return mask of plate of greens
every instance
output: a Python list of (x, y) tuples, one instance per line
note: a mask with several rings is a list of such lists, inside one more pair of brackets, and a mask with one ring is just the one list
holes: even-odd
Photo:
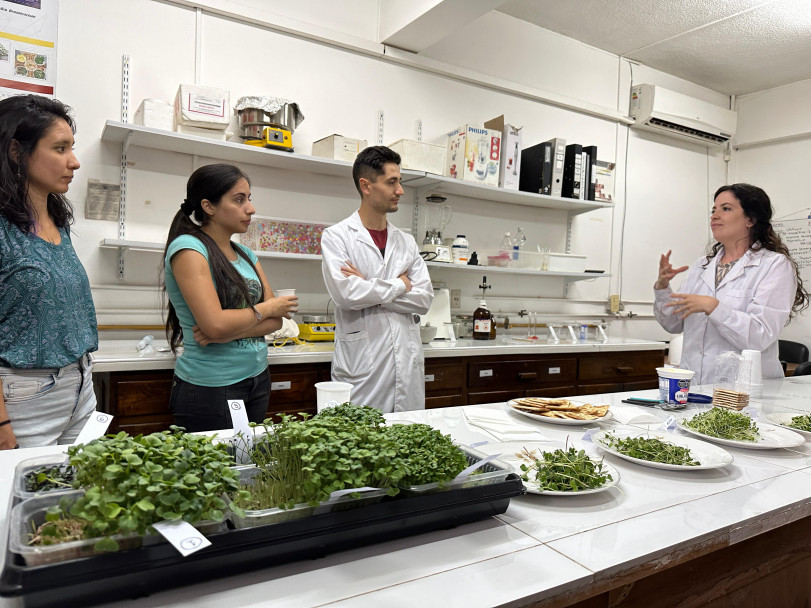
[(723, 445), (753, 449), (770, 449), (796, 447), (804, 443), (806, 439), (801, 434), (788, 429), (770, 424), (758, 423), (744, 413), (718, 407), (713, 408), (677, 422), (680, 429), (692, 435)]
[(719, 468), (733, 463), (733, 456), (723, 448), (695, 439), (674, 434), (634, 430), (612, 430), (610, 431), (601, 431), (593, 435), (592, 440), (600, 448), (616, 456), (638, 464), (654, 468), (674, 470), (697, 470)]
[(766, 419), (771, 423), (779, 426), (784, 427), (801, 434), (806, 437), (806, 440), (811, 439), (811, 414), (802, 415), (795, 413), (781, 412), (766, 415)]
[(599, 455), (589, 454), (583, 446), (576, 446), (569, 442), (565, 444), (558, 442), (527, 442), (516, 441), (486, 444), (475, 448), (487, 454), (499, 454), (498, 459), (511, 466), (517, 474), (521, 476), (528, 493), (545, 495), (562, 496), (584, 495), (606, 491), (619, 483), (620, 475), (616, 468), (602, 460)]

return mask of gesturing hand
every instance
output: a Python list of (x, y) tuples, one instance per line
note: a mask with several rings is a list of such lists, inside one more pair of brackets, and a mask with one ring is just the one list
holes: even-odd
[(674, 312), (679, 315), (683, 319), (692, 314), (702, 312), (708, 315), (718, 306), (719, 300), (710, 296), (704, 296), (693, 294), (678, 294), (674, 293), (672, 296), (672, 301), (664, 305), (674, 308)]
[(671, 249), (668, 252), (660, 256), (658, 279), (654, 286), (654, 288), (658, 290), (667, 288), (669, 285), (671, 280), (678, 274), (687, 270), (688, 270), (689, 266), (683, 266), (679, 268), (674, 268), (670, 262)]

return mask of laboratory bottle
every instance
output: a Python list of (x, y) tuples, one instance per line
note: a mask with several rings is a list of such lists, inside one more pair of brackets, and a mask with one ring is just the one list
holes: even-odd
[(496, 336), (496, 327), (497, 325), (495, 317), (491, 312), (491, 321), (489, 339), (491, 340), (495, 340)]
[(511, 257), (512, 249), (512, 240), (509, 232), (505, 232), (504, 236), (499, 245), (499, 254), (502, 255), (506, 254), (509, 257)]
[(527, 240), (523, 230), (520, 226), (518, 228), (515, 235), (511, 240), (512, 244), (512, 260), (518, 260), (520, 252), (524, 246)]
[(457, 235), (452, 244), (452, 254), (453, 262), (457, 264), (467, 264), (469, 257), (469, 243), (465, 236), (466, 235)]
[(479, 302), (479, 307), (474, 311), (473, 318), (474, 326), (472, 339), (479, 340), (489, 340), (491, 331), (491, 314), (487, 307), (485, 300), (483, 299)]

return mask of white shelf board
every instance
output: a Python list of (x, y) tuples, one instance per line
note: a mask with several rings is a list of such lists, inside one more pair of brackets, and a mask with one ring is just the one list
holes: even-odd
[[(221, 141), (203, 137), (189, 135), (127, 123), (108, 121), (104, 125), (101, 139), (108, 142), (123, 143), (129, 138), (129, 145), (180, 153), (210, 157), (226, 161), (245, 163), (280, 169), (336, 176), (351, 179), (352, 162), (322, 158), (247, 145), (241, 142)], [(402, 181), (407, 184), (412, 180), (424, 178), (425, 172), (402, 170)]]
[[(136, 241), (113, 239), (103, 239), (100, 243), (100, 248), (114, 248), (128, 250), (148, 251), (162, 253), (164, 250), (165, 245), (160, 243)], [(318, 254), (303, 254), (276, 252), (257, 252), (253, 252), (260, 258), (268, 258), (298, 260), (321, 260), (322, 256)]]
[(564, 272), (546, 271), (524, 268), (514, 268), (490, 266), (463, 265), (440, 262), (432, 262), (425, 262), (429, 268), (437, 268), (456, 271), (473, 271), (484, 275), (496, 273), (527, 275), (546, 277), (554, 277), (563, 278), (567, 281), (576, 281), (607, 277), (612, 275), (604, 273), (570, 273)]
[(492, 187), (432, 174), (427, 174), (422, 178), (410, 181), (409, 185), (424, 190), (497, 202), (536, 207), (565, 210), (577, 214), (604, 208), (613, 208), (613, 203), (607, 203), (550, 196), (500, 188)]
[[(568, 281), (575, 281), (607, 277), (612, 275), (603, 273), (572, 273), (544, 271), (522, 268), (511, 268), (480, 266), (460, 265), (437, 262), (426, 262), (428, 267), (446, 270), (476, 272), (483, 274), (502, 273), (564, 278)], [(160, 243), (114, 239), (103, 239), (100, 243), (100, 248), (109, 248), (129, 250), (148, 251), (162, 253), (165, 245)], [(322, 256), (317, 254), (304, 254), (273, 252), (253, 252), (260, 258), (269, 258), (295, 260), (305, 260), (318, 261), (322, 260)]]

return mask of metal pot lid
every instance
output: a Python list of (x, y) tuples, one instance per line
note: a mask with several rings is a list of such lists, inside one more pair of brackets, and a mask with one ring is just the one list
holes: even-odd
[(245, 96), (238, 99), (234, 107), (236, 112), (247, 109), (259, 109), (271, 115), (276, 113), (286, 105), (292, 106), (295, 122), (294, 128), (298, 128), (299, 124), (304, 120), (304, 116), (297, 103), (283, 98), (262, 96)]
[(324, 315), (305, 315), (302, 317), (303, 323), (329, 323), (330, 321), (328, 316)]

